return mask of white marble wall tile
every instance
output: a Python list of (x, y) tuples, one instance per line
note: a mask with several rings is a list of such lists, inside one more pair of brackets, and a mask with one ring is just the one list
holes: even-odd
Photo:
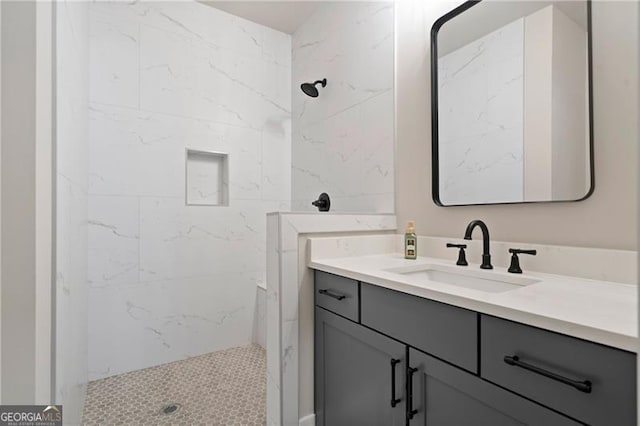
[(58, 173), (56, 183), (56, 285), (56, 375), (55, 401), (68, 407), (65, 415), (69, 422), (79, 424), (81, 420), (88, 376), (87, 286), (87, 198), (86, 189), (72, 182), (64, 176)]
[(241, 271), (219, 273), (205, 277), (181, 279), (145, 284), (96, 288), (90, 289), (89, 303), (92, 308), (89, 337), (90, 379), (96, 379), (169, 362), (226, 348), (247, 344), (251, 341), (256, 287), (250, 275)]
[(84, 2), (61, 1), (54, 4), (56, 16), (56, 53), (55, 58), (56, 76), (56, 139), (55, 154), (56, 158), (55, 195), (56, 222), (55, 297), (55, 332), (56, 348), (54, 369), (56, 379), (51, 402), (65, 405), (65, 421), (72, 425), (81, 423), (87, 380), (87, 342), (88, 338), (87, 323), (87, 195), (88, 151), (87, 147), (88, 131), (87, 124), (89, 40), (88, 4)]
[(256, 273), (258, 269), (258, 260), (256, 254), (263, 240), (264, 215), (258, 208), (259, 202), (248, 201), (232, 203), (228, 208), (185, 206), (184, 200), (179, 198), (159, 198), (143, 197), (140, 202), (140, 280), (143, 282), (210, 275), (222, 271), (244, 270)]
[[(392, 3), (378, 3), (374, 6), (368, 2), (354, 4), (344, 3), (324, 6), (309, 19), (293, 36), (293, 91), (294, 118), (299, 120), (301, 127), (315, 123), (378, 94), (393, 88), (393, 10)], [(329, 85), (321, 92), (324, 94), (322, 102), (306, 97), (299, 89), (300, 82), (313, 81), (326, 77)], [(374, 13), (371, 19), (366, 18), (367, 13)]]
[[(369, 212), (392, 212), (394, 184), (394, 126), (393, 65), (394, 61), (393, 30), (393, 4), (389, 2), (328, 3), (315, 13), (292, 36), (292, 93), (293, 113), (292, 178), (292, 200), (296, 209), (311, 211), (315, 209), (309, 204), (322, 192), (326, 192), (338, 202), (332, 205), (334, 211)], [(319, 98), (310, 98), (303, 94), (299, 87), (302, 82), (311, 82), (327, 77), (327, 87), (321, 88)]]
[[(309, 204), (320, 192), (327, 192), (337, 203), (333, 204), (334, 211), (349, 212), (390, 212), (394, 210), (393, 200), (394, 184), (394, 112), (393, 91), (388, 91), (368, 101), (306, 128), (294, 135), (292, 148), (294, 161), (292, 166), (293, 200), (300, 203), (303, 211), (315, 209)], [(369, 197), (374, 194), (380, 197)], [(380, 203), (380, 198), (386, 200)]]
[[(362, 138), (366, 148), (360, 151), (362, 164), (361, 177), (363, 183), (361, 189), (362, 194), (394, 194), (394, 100), (393, 91), (387, 91), (360, 106), (360, 121), (362, 129)], [(389, 210), (362, 210), (365, 211), (375, 211), (392, 212), (393, 208)]]
[[(301, 296), (311, 294), (307, 289), (312, 283), (302, 269), (307, 264), (300, 259), (307, 259), (306, 245), (299, 247), (299, 235), (304, 234), (331, 232), (351, 232), (396, 229), (396, 218), (392, 215), (377, 215), (274, 213), (267, 216), (267, 414), (268, 425), (287, 425), (298, 424), (300, 414), (305, 415), (310, 413), (299, 413), (299, 356), (303, 352), (300, 348), (300, 336), (313, 334), (312, 325), (305, 322), (304, 330), (300, 328), (302, 320), (299, 316), (301, 306), (312, 306), (312, 301)], [(305, 395), (313, 395), (312, 390), (305, 388)], [(313, 387), (313, 383), (303, 383), (302, 386)], [(305, 353), (309, 353), (309, 348), (305, 348)]]
[[(176, 118), (170, 123), (171, 118), (127, 108), (97, 104), (90, 104), (90, 193), (104, 195), (145, 195), (184, 196), (185, 156), (183, 134), (179, 131), (181, 126), (175, 124)], [(117, 163), (118, 169), (113, 169)]]
[(280, 338), (281, 334), (280, 319), (280, 296), (281, 272), (279, 256), (280, 244), (280, 215), (270, 214), (267, 218), (267, 226), (266, 259), (267, 263), (266, 276), (266, 310), (267, 332), (266, 338), (267, 354), (267, 425), (280, 425), (282, 417), (281, 410), (282, 397), (281, 392), (281, 366), (279, 354), (281, 349)]
[[(230, 199), (262, 199), (262, 133), (257, 130), (199, 120), (138, 111), (125, 108), (93, 104), (90, 111), (91, 141), (91, 153), (90, 192), (95, 194), (114, 195), (158, 195), (184, 198), (185, 152), (187, 148), (206, 151), (228, 153)], [(287, 122), (280, 124), (276, 123), (263, 133), (268, 137), (266, 142), (270, 150), (266, 158), (267, 176), (276, 174), (283, 158), (287, 158), (290, 141)], [(289, 185), (276, 175), (269, 185), (269, 199), (284, 199), (283, 195), (288, 189), (277, 186)], [(118, 172), (114, 173), (112, 164), (119, 164)]]
[[(129, 21), (117, 21), (94, 11), (90, 15), (90, 38), (91, 48), (89, 57), (90, 97), (92, 102), (111, 104), (132, 107), (139, 107), (139, 74), (138, 70), (139, 42), (139, 25)], [(109, 57), (109, 61), (104, 60), (105, 56)]]
[(262, 34), (265, 28), (249, 21), (219, 10), (211, 10), (200, 4), (180, 1), (152, 2), (97, 2), (91, 7), (96, 11), (102, 14), (109, 15), (120, 21), (127, 21), (142, 22), (147, 26), (179, 35), (191, 39), (198, 40), (211, 46), (237, 52), (242, 55), (258, 57), (262, 55)]
[(88, 212), (88, 237), (89, 271), (88, 282), (91, 287), (101, 287), (117, 284), (138, 282), (139, 278), (139, 201), (138, 197), (120, 196), (90, 196)]
[(330, 259), (346, 257), (375, 255), (396, 252), (399, 247), (398, 243), (399, 237), (394, 234), (385, 234), (383, 235), (337, 237), (320, 237), (311, 239), (307, 250), (309, 254), (309, 259), (319, 260), (320, 259)]
[(298, 404), (289, 402), (297, 399), (298, 394), (292, 391), (298, 388), (299, 346), (299, 323), (297, 319), (285, 321), (282, 324), (282, 349), (280, 356), (282, 367), (282, 386), (284, 390), (283, 395), (286, 401), (283, 402), (282, 407), (283, 424), (297, 424), (297, 421), (300, 417)]
[(253, 332), (252, 341), (266, 350), (266, 289), (262, 287), (256, 287), (256, 300), (253, 323)]
[(262, 131), (262, 179), (261, 183), (262, 195), (262, 200), (285, 200), (291, 198), (291, 120), (281, 123), (275, 123)]
[(88, 9), (86, 5), (66, 1), (60, 3), (57, 19), (58, 23), (56, 27), (58, 39), (56, 57), (57, 79), (56, 83), (58, 94), (56, 101), (57, 105), (56, 130), (59, 136), (56, 148), (56, 171), (86, 190), (87, 186), (87, 124), (88, 81), (87, 64), (89, 51), (88, 44)]
[(277, 65), (266, 62), (260, 57), (238, 55), (231, 51), (220, 49), (196, 39), (192, 39), (150, 27), (142, 27), (141, 32), (140, 77), (141, 81), (141, 107), (146, 110), (191, 117), (260, 129), (270, 120), (286, 117), (290, 114), (290, 109), (286, 103), (270, 94), (273, 81), (268, 81), (269, 69), (278, 69)]
[(204, 153), (197, 151), (188, 151), (186, 169), (186, 202), (190, 205), (205, 205), (222, 206), (228, 203), (227, 196), (228, 190), (227, 155), (223, 154)]
[[(93, 379), (250, 342), (254, 337), (256, 286), (266, 286), (266, 212), (290, 209), (290, 167), (291, 137), (290, 37), (196, 2), (97, 2), (90, 5), (96, 21), (92, 43), (94, 63), (109, 76), (110, 69), (129, 76), (125, 63), (139, 73), (139, 103), (132, 104), (132, 93), (122, 93), (122, 86), (109, 90), (108, 82), (96, 78), (91, 107), (90, 167), (91, 243), (90, 354)], [(186, 149), (228, 154), (229, 206), (187, 206), (185, 202)], [(127, 56), (133, 54), (131, 46), (118, 38), (121, 33), (131, 34), (137, 28), (135, 61)], [(122, 47), (117, 55), (103, 53)]]
[[(308, 63), (314, 57), (321, 57), (324, 59), (330, 59), (331, 51), (326, 51), (323, 53), (319, 52), (330, 38), (335, 34), (344, 31), (345, 27), (356, 23), (356, 17), (362, 9), (364, 2), (360, 5), (353, 2), (348, 2), (336, 3), (329, 3), (320, 8), (294, 32), (292, 39), (292, 60), (296, 63)], [(333, 49), (342, 49), (337, 46)]]
[[(262, 31), (262, 58), (266, 60), (282, 67), (290, 72), (291, 68), (292, 49), (291, 46), (291, 35), (280, 32), (263, 26)], [(290, 78), (287, 83), (290, 85)]]
[(321, 192), (326, 192), (333, 196), (342, 196), (361, 193), (361, 163), (359, 159), (361, 150), (364, 143), (362, 139), (362, 129), (359, 125), (359, 116), (357, 108), (352, 108), (325, 121), (300, 130), (300, 133), (294, 135), (292, 150), (293, 160), (294, 199), (302, 198), (298, 194), (306, 194), (310, 202)]

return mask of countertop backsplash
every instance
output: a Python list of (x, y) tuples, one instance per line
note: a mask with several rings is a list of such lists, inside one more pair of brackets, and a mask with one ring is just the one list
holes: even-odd
[[(589, 279), (631, 284), (638, 284), (638, 255), (637, 251), (534, 244), (514, 242), (491, 241), (492, 262), (496, 270), (506, 269), (510, 262), (509, 248), (533, 249), (537, 250), (537, 256), (521, 256), (520, 260), (523, 271), (533, 271)], [(362, 237), (344, 237), (315, 239), (310, 254), (313, 258), (332, 258), (402, 252), (403, 240), (401, 233), (394, 235), (378, 235)], [(446, 242), (467, 244), (467, 258), (471, 265), (481, 263), (482, 239), (467, 241), (459, 237), (440, 237), (418, 236), (418, 256), (456, 260), (458, 251), (446, 248)]]

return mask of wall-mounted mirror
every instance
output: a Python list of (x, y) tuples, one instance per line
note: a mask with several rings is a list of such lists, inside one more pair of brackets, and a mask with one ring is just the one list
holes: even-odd
[(431, 35), (432, 139), (433, 197), (436, 204), (443, 206), (582, 200), (590, 195), (594, 188), (591, 92), (590, 1), (469, 1), (440, 18), (433, 26)]

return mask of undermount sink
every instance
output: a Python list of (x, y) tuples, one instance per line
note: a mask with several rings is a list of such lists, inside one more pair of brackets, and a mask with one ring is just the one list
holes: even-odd
[(463, 269), (466, 267), (452, 267), (444, 265), (426, 264), (389, 269), (385, 271), (403, 275), (411, 278), (417, 281), (434, 282), (493, 293), (503, 292), (518, 289), (541, 281), (537, 279), (519, 276), (509, 276), (505, 274), (482, 270)]

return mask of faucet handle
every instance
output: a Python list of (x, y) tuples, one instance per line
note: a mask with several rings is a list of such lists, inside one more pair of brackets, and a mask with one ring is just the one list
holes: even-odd
[(446, 246), (448, 248), (458, 248), (459, 250), (458, 259), (456, 263), (456, 265), (463, 266), (468, 266), (468, 263), (466, 259), (465, 250), (468, 246), (465, 244), (459, 244), (447, 243)]
[(508, 252), (512, 254), (510, 267), (508, 268), (508, 272), (513, 273), (522, 273), (522, 270), (520, 266), (518, 255), (519, 254), (536, 255), (537, 253), (536, 249), (531, 250), (527, 250), (514, 248), (510, 248)]

